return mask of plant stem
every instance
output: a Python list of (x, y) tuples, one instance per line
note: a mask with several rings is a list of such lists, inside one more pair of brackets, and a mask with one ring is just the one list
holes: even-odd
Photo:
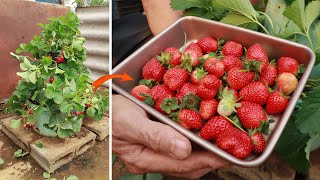
[(225, 118), (239, 129), (244, 132), (247, 132), (244, 130), (237, 124), (227, 117), (228, 116), (220, 115), (223, 116)]
[(272, 29), (272, 33), (275, 34), (274, 24), (273, 23), (271, 19), (266, 13), (259, 11), (259, 13), (265, 16), (269, 21)]

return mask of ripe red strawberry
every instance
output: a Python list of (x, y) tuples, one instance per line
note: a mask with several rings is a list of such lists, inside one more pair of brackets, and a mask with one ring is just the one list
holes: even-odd
[(180, 51), (178, 51), (180, 50), (174, 47), (168, 47), (170, 48), (166, 48), (164, 52), (166, 53), (170, 53), (171, 57), (169, 61), (169, 64), (175, 66), (180, 65), (181, 55)]
[(217, 114), (218, 101), (214, 100), (216, 99), (212, 99), (210, 100), (205, 100), (201, 101), (200, 106), (199, 112), (201, 117), (203, 117), (201, 118), (207, 120), (211, 118)]
[(202, 121), (201, 117), (196, 111), (188, 109), (182, 109), (178, 114), (178, 121), (183, 121), (188, 127), (196, 129), (201, 129), (202, 127)]
[(210, 74), (217, 75), (215, 76), (219, 77), (223, 76), (225, 71), (224, 72), (225, 67), (223, 63), (219, 60), (215, 58), (209, 58), (205, 61), (204, 66), (205, 70)]
[(211, 74), (207, 74), (206, 76), (201, 79), (198, 86), (197, 87), (197, 95), (202, 98), (205, 99), (213, 99), (216, 94), (219, 90), (221, 83), (220, 79), (216, 77), (217, 76)]
[(190, 61), (191, 59), (192, 65), (193, 67), (198, 66), (200, 62), (198, 59), (199, 58), (202, 56), (203, 56), (202, 49), (197, 45), (198, 44), (193, 42), (191, 43), (190, 43), (188, 47), (185, 50), (183, 54), (184, 54), (183, 59), (189, 61), (188, 54), (190, 57)]
[(279, 91), (284, 94), (287, 95), (291, 93), (295, 90), (298, 85), (298, 80), (293, 74), (285, 72), (285, 73), (280, 74), (278, 77), (277, 82), (276, 84)]
[(266, 83), (269, 85), (267, 86), (272, 86), (275, 82), (277, 75), (278, 74), (276, 66), (272, 63), (271, 63), (266, 66), (266, 67), (262, 72), (259, 77), (259, 79), (262, 83)]
[(59, 64), (64, 62), (64, 56), (59, 56), (56, 60), (57, 64)]
[(192, 92), (195, 96), (197, 93), (197, 86), (194, 84), (188, 82), (184, 83), (182, 87), (180, 89), (179, 88), (177, 93), (176, 96), (178, 98), (179, 102), (181, 102), (183, 98), (187, 95), (191, 94)]
[(92, 105), (88, 103), (86, 105), (87, 108), (90, 108)]
[(195, 69), (194, 71), (192, 71), (191, 75), (190, 80), (193, 84), (197, 84), (199, 83), (201, 78), (202, 78), (207, 74), (208, 74), (207, 72), (202, 69), (204, 68), (199, 69), (201, 68), (199, 68)]
[(269, 95), (266, 106), (266, 110), (268, 114), (275, 114), (282, 113), (286, 108), (288, 104), (289, 100), (283, 95), (278, 91), (274, 91)]
[(280, 57), (282, 58), (278, 59), (278, 73), (280, 74), (284, 72), (293, 73), (291, 74), (297, 75), (299, 70), (299, 62), (295, 59), (288, 57)]
[(269, 94), (268, 87), (264, 84), (262, 82), (256, 81), (257, 82), (252, 82), (250, 83), (240, 90), (240, 98), (241, 96), (243, 101), (247, 101), (263, 105), (265, 104), (268, 98)]
[(218, 91), (218, 89), (211, 89), (206, 87), (202, 84), (198, 84), (200, 85), (197, 85), (197, 96), (198, 96), (203, 99), (213, 99), (216, 95)]
[(167, 95), (167, 97), (171, 96), (172, 98), (174, 95), (173, 91), (172, 91), (166, 86), (162, 84), (160, 84), (155, 86), (150, 90), (150, 94), (151, 96), (153, 101), (156, 102), (157, 102), (159, 98), (165, 95)]
[(252, 148), (254, 152), (259, 154), (263, 152), (265, 149), (266, 145), (266, 141), (263, 135), (264, 134), (262, 134), (258, 132), (257, 132), (252, 136), (251, 137), (253, 145), (253, 148)]
[(244, 159), (250, 156), (252, 149), (252, 141), (249, 135), (245, 132), (233, 127), (229, 127), (229, 128), (225, 130), (225, 131), (218, 135), (216, 142), (218, 147), (238, 158), (240, 159)]
[(49, 82), (52, 83), (53, 83), (54, 79), (54, 77), (50, 77)]
[(218, 41), (214, 39), (209, 36), (205, 36), (207, 37), (204, 37), (199, 40), (198, 40), (197, 44), (201, 47), (202, 51), (202, 52), (206, 54), (210, 52), (214, 52), (217, 51), (217, 50), (219, 46)]
[(154, 81), (158, 82), (162, 81), (163, 77), (164, 74), (166, 69), (165, 66), (161, 65), (160, 61), (156, 58), (153, 58), (144, 65), (142, 70), (143, 78), (149, 80), (149, 79), (153, 79)]
[(236, 67), (231, 69), (230, 69), (227, 74), (227, 81), (230, 87), (236, 90), (240, 90), (241, 89), (248, 84), (253, 81), (255, 77), (255, 73), (250, 71), (246, 71), (246, 70), (242, 68), (238, 68)]
[(233, 126), (227, 119), (221, 116), (215, 116), (206, 123), (203, 127), (200, 132), (200, 137), (201, 137), (206, 140), (216, 140), (217, 136), (226, 130), (227, 129)]
[(225, 67), (225, 71), (227, 72), (231, 69), (235, 67), (241, 68), (242, 67), (242, 63), (240, 59), (238, 57), (232, 56), (226, 56), (222, 59), (222, 63), (223, 63)]
[(259, 72), (261, 72), (265, 69), (268, 64), (268, 56), (265, 50), (259, 43), (256, 43), (250, 47), (247, 51), (247, 52), (246, 56), (248, 61), (254, 60), (260, 62), (262, 62), (261, 66), (260, 64)]
[(232, 41), (229, 41), (225, 43), (223, 47), (222, 52), (224, 56), (228, 56), (231, 55), (229, 56), (241, 57), (243, 53), (243, 46), (240, 44), (236, 42)]
[(161, 113), (164, 114), (168, 115), (169, 114), (175, 110), (179, 108), (178, 103), (178, 102), (177, 98), (172, 98), (171, 96), (167, 96), (165, 95), (161, 97), (160, 97), (158, 101), (157, 101), (155, 105), (155, 109)]
[(31, 108), (29, 111), (30, 116), (31, 115), (33, 115), (33, 110)]
[(151, 90), (150, 89), (148, 86), (144, 85), (139, 85), (137, 86), (136, 86), (132, 89), (131, 94), (140, 100), (143, 101), (147, 98), (141, 95), (143, 94), (148, 95), (149, 95)]
[(74, 112), (74, 115), (77, 116), (81, 113), (78, 112)]
[(180, 88), (184, 83), (188, 81), (189, 77), (188, 73), (183, 69), (178, 67), (173, 68), (169, 69), (168, 69), (166, 73), (165, 73), (163, 78), (164, 82), (164, 84), (172, 90), (176, 90)]
[(266, 121), (267, 119), (266, 113), (264, 111), (261, 105), (254, 103), (246, 101), (242, 101), (241, 104), (242, 105), (238, 108), (237, 109), (237, 114), (241, 123), (245, 128), (249, 129), (253, 129), (258, 128), (260, 124), (262, 121)]
[(179, 121), (178, 123), (183, 127), (189, 130), (192, 128), (183, 121)]

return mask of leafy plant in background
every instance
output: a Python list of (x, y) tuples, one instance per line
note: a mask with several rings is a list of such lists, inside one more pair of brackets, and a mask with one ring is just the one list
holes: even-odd
[(257, 31), (293, 41), (310, 47), (315, 53), (317, 58), (315, 67), (314, 67), (303, 94), (298, 103), (295, 110), (282, 135), (275, 149), (280, 153), (283, 158), (287, 160), (292, 167), (301, 173), (306, 173), (310, 167), (309, 158), (312, 145), (320, 141), (320, 125), (319, 121), (320, 113), (320, 37), (320, 0), (270, 0), (268, 1), (258, 0), (259, 6), (253, 6), (249, 0), (239, 0), (235, 1), (231, 0), (171, 0), (171, 7), (175, 10), (184, 10), (184, 15), (189, 15), (201, 17), (214, 20), (233, 25)]
[(17, 128), (23, 124), (25, 128), (35, 126), (42, 135), (64, 138), (80, 131), (83, 118), (87, 115), (97, 120), (102, 119), (104, 112), (108, 109), (109, 105), (108, 90), (101, 93), (93, 91), (89, 74), (89, 69), (82, 65), (86, 59), (86, 51), (83, 46), (85, 39), (79, 36), (80, 33), (78, 29), (80, 23), (76, 15), (70, 12), (65, 16), (49, 19), (50, 24), (38, 24), (43, 30), (40, 36), (35, 35), (29, 44), (21, 44), (16, 53), (21, 55), (11, 54), (21, 62), (20, 67), (23, 71), (16, 74), (22, 78), (19, 82), (7, 103), (7, 112), (15, 114), (22, 118), (11, 121), (12, 127)]

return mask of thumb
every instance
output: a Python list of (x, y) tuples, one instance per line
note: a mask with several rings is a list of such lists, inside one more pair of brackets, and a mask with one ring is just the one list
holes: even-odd
[(141, 143), (155, 151), (162, 152), (173, 157), (177, 159), (184, 159), (188, 157), (191, 153), (192, 149), (190, 141), (188, 139), (172, 128), (162, 123), (149, 120), (145, 121), (142, 121), (145, 123), (142, 128), (141, 133), (142, 137), (141, 139)]

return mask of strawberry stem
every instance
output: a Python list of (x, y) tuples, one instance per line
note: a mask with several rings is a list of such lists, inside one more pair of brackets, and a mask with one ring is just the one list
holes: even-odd
[(220, 115), (223, 116), (225, 118), (239, 129), (244, 132), (247, 132), (243, 129), (237, 124), (227, 117), (228, 116)]
[(181, 52), (184, 52), (185, 48), (186, 48), (187, 36), (185, 32), (184, 33), (184, 39), (185, 37), (184, 41), (185, 39), (183, 47)]

